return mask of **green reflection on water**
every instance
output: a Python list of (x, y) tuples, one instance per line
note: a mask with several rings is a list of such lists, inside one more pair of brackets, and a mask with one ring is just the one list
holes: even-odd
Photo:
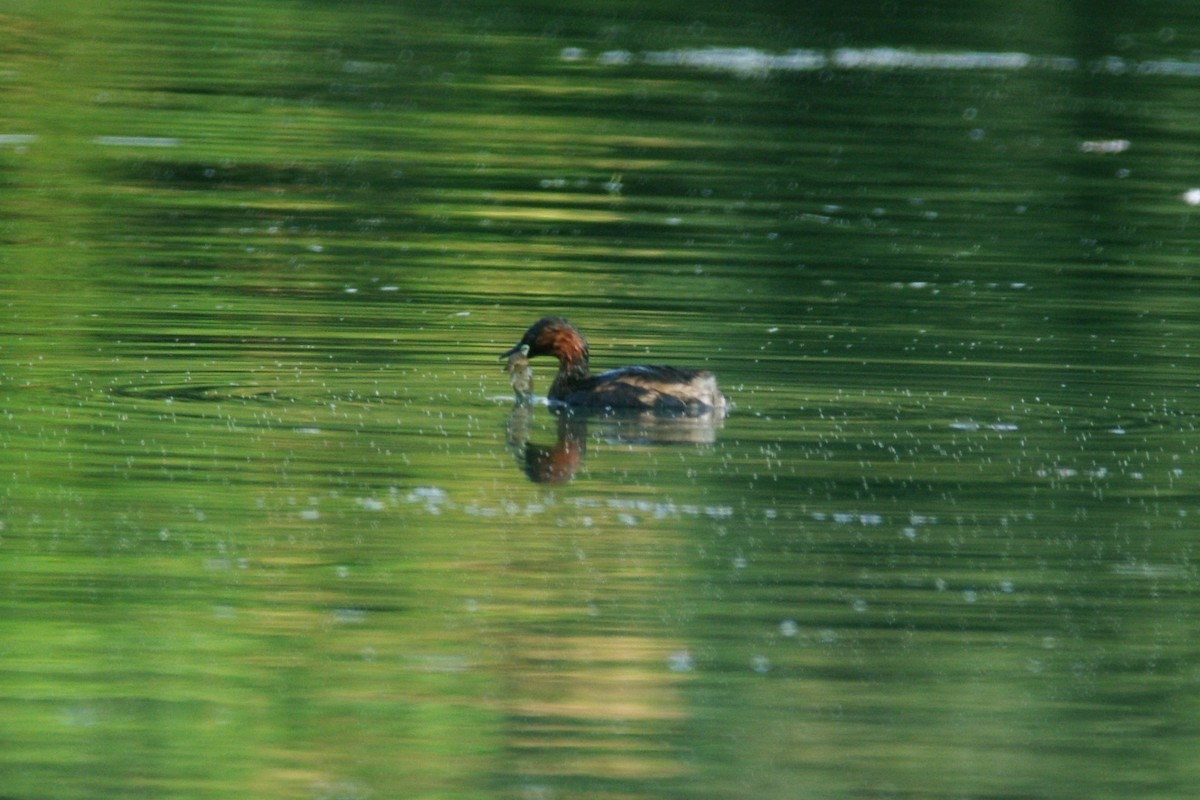
[[(6, 796), (603, 797), (871, 796), (1178, 797), (1195, 784), (1195, 396), (1192, 208), (1184, 200), (1194, 78), (1106, 70), (820, 71), (756, 75), (656, 66), (639, 52), (720, 45), (826, 51), (854, 32), (916, 49), (989, 49), (991, 36), (1039, 55), (1097, 58), (1108, 52), (1051, 8), (1017, 21), (973, 9), (881, 21), (818, 8), (808, 23), (754, 7), (732, 20), (723, 7), (546, 9), (127, 2), (119, 6), (10, 4), (0, 56), (0, 409), (0, 605), (0, 792)], [(573, 427), (541, 405), (513, 410), (497, 358), (535, 317), (566, 312), (588, 333), (596, 367), (668, 361), (715, 369), (735, 408), (723, 425), (690, 429), (603, 418)], [(1194, 11), (1173, 3), (1173, 33), (1128, 41), (1122, 59), (1190, 59)], [(573, 458), (554, 485), (533, 483), (530, 455), (559, 456), (565, 439)], [(1081, 142), (1127, 140), (1129, 148), (1102, 154)], [(554, 367), (533, 363), (542, 392)]]

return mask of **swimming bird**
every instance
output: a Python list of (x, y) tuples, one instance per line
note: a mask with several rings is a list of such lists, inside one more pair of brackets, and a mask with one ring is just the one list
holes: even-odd
[(594, 374), (590, 373), (588, 343), (576, 327), (561, 317), (544, 317), (528, 328), (519, 343), (502, 355), (502, 359), (551, 355), (559, 360), (559, 370), (548, 392), (550, 402), (576, 408), (638, 409), (662, 414), (698, 416), (712, 413), (723, 414), (727, 404), (725, 396), (718, 390), (715, 377), (711, 372), (663, 365), (628, 366)]

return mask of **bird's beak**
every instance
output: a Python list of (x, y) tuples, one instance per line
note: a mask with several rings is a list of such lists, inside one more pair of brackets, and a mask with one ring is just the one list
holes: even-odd
[(523, 343), (519, 343), (512, 348), (501, 355), (500, 354), (499, 360), (506, 360), (519, 353), (522, 356), (527, 356), (529, 350), (529, 346)]

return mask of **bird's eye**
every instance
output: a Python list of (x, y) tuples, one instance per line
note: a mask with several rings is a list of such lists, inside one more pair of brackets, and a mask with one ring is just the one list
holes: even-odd
[(520, 346), (520, 352), (523, 356), (527, 356), (529, 352), (530, 348), (528, 344), (522, 343)]

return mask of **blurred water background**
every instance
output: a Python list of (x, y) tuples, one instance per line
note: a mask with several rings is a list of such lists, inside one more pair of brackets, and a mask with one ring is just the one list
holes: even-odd
[[(1125, 6), (1050, 2), (558, 3), (7, 1), (0, 14), (0, 796), (34, 798), (1179, 798), (1200, 786), (1200, 599), (1197, 595), (1200, 174), (1200, 5), (1168, 0)], [(588, 334), (597, 368), (650, 361), (713, 369), (735, 407), (723, 421), (563, 420), (543, 405), (517, 407), (498, 358), (542, 314), (566, 314)], [(534, 361), (536, 387), (547, 389), (554, 365)]]

